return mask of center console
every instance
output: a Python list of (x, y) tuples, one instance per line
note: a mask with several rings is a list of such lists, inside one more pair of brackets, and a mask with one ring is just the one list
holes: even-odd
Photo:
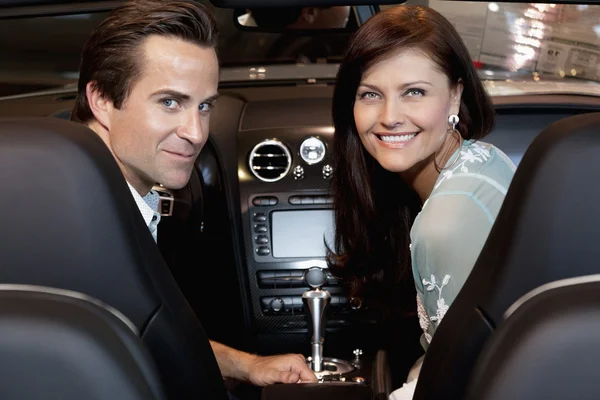
[(331, 154), (333, 130), (329, 125), (310, 128), (254, 129), (240, 132), (238, 140), (238, 175), (247, 278), (251, 300), (253, 324), (258, 342), (258, 351), (264, 354), (296, 352), (306, 355), (308, 363), (321, 382), (367, 385), (371, 380), (377, 344), (369, 335), (376, 324), (361, 304), (348, 296), (346, 288), (328, 270), (326, 261), (327, 247), (334, 251), (334, 220), (330, 190), (331, 178), (334, 173)]
[(350, 326), (355, 319), (361, 317), (360, 305), (347, 297), (346, 291), (327, 269), (326, 256), (327, 246), (333, 250), (334, 223), (330, 185), (333, 168), (330, 148), (333, 132), (332, 127), (259, 129), (239, 132), (238, 176), (247, 272), (252, 305), (253, 325), (259, 335), (286, 334), (288, 342), (295, 340), (289, 335), (300, 334), (297, 339), (306, 343), (308, 326), (302, 294), (311, 287), (307, 280), (307, 271), (317, 269), (322, 270), (324, 277), (323, 287), (330, 295), (326, 329), (333, 330)]

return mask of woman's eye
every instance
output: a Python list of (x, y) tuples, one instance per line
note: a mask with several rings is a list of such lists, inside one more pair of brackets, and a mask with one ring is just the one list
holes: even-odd
[(376, 99), (379, 97), (376, 93), (372, 92), (365, 92), (361, 94), (360, 93), (360, 98), (363, 99), (367, 99), (369, 100)]
[(167, 108), (169, 109), (173, 109), (177, 107), (178, 105), (177, 101), (173, 99), (163, 99), (162, 101), (162, 105)]
[(425, 92), (421, 89), (409, 89), (408, 91), (407, 89), (406, 95), (413, 97), (421, 96), (425, 94)]

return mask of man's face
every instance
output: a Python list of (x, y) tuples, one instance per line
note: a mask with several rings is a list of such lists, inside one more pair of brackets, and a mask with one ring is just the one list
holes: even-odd
[(214, 49), (202, 47), (179, 39), (156, 36), (151, 36), (141, 45), (141, 77), (135, 83), (120, 110), (113, 107), (109, 108), (108, 115), (107, 133), (101, 136), (113, 153), (127, 180), (143, 195), (157, 182), (170, 189), (180, 189), (188, 183), (195, 160), (208, 138), (209, 121), (210, 113), (217, 95), (218, 81), (218, 61)]
[(346, 27), (348, 20), (351, 8), (350, 6), (334, 6), (321, 9), (318, 17), (315, 23), (318, 27), (327, 29), (327, 28), (331, 29), (342, 28)]

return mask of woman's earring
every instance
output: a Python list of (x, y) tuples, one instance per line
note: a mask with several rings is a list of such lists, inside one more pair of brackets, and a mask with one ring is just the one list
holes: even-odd
[(455, 131), (456, 131), (456, 125), (457, 125), (459, 121), (459, 117), (456, 115), (454, 114), (449, 116), (448, 121), (452, 126), (452, 130)]
[[(452, 126), (452, 128), (451, 133), (455, 134), (458, 136), (457, 141), (458, 139), (459, 148), (462, 147), (462, 135), (458, 131), (456, 128), (457, 124), (459, 123), (459, 119), (458, 115), (453, 114), (449, 116), (448, 121)], [(460, 158), (460, 151), (457, 151), (457, 155), (454, 161), (448, 166), (445, 168), (452, 168)]]

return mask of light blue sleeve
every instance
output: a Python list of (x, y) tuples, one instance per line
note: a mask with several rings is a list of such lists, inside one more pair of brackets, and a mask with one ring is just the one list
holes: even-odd
[(470, 191), (451, 190), (438, 193), (426, 202), (411, 231), (411, 251), (414, 276), (421, 309), (425, 311), (425, 317), (420, 311), (420, 323), (425, 332), (425, 338), (428, 343), (444, 315), (467, 279), (477, 259), (486, 240), (502, 200), (503, 196), (499, 196), (500, 200), (497, 205), (493, 204), (492, 210)]

